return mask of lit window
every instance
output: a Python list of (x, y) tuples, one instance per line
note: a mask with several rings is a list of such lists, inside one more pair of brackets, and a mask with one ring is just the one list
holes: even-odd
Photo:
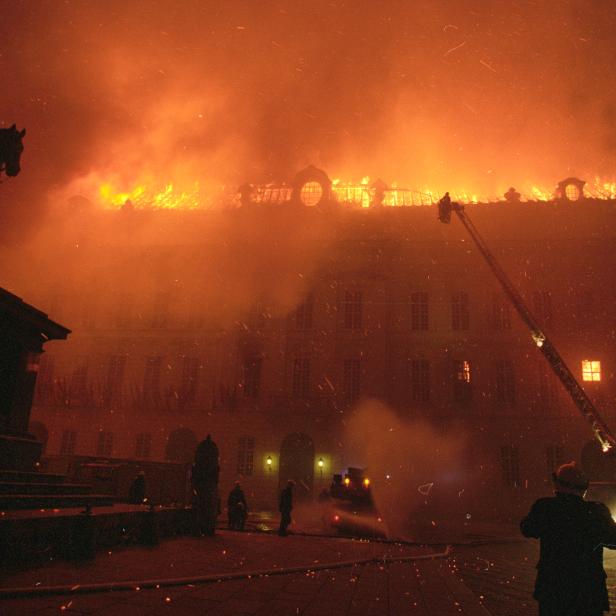
[(568, 200), (572, 201), (576, 201), (581, 198), (580, 190), (578, 186), (574, 184), (567, 184), (565, 188), (565, 195)]
[(319, 182), (311, 181), (303, 185), (300, 192), (300, 199), (305, 206), (315, 206), (320, 202), (323, 196), (323, 187)]
[(587, 382), (599, 382), (601, 379), (601, 362), (594, 360), (582, 360), (582, 368), (583, 380)]

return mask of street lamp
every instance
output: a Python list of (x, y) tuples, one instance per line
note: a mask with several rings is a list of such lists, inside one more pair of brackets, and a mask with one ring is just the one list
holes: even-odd
[(266, 464), (268, 468), (268, 471), (271, 472), (272, 466), (272, 457), (268, 455), (266, 459)]
[(320, 471), (320, 475), (322, 479), (323, 477), (323, 473), (324, 461), (322, 457), (320, 457), (317, 463)]

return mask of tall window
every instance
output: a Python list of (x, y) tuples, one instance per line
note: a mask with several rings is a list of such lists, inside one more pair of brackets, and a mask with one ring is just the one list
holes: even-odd
[(97, 452), (97, 456), (104, 456), (108, 457), (112, 455), (113, 447), (113, 433), (106, 431), (101, 431), (98, 433)]
[(421, 360), (412, 360), (410, 363), (410, 378), (411, 398), (413, 402), (429, 402), (430, 396), (429, 364), (427, 360), (419, 359)]
[(344, 360), (343, 388), (345, 397), (350, 400), (355, 400), (360, 396), (361, 382), (361, 360), (357, 358)]
[(76, 407), (87, 404), (88, 398), (88, 367), (85, 358), (80, 358), (71, 375), (69, 391), (70, 397), (70, 403), (71, 407)]
[(470, 362), (466, 360), (457, 360), (453, 362), (454, 384), (454, 389), (453, 393), (454, 401), (458, 403), (469, 403), (472, 399), (471, 370)]
[(509, 360), (498, 360), (495, 362), (496, 380), (496, 398), (498, 403), (513, 404), (515, 401), (515, 381), (512, 362)]
[(564, 463), (564, 449), (562, 445), (558, 444), (556, 445), (551, 445), (546, 448), (546, 455), (547, 469), (549, 473), (554, 472), (558, 467)]
[(254, 438), (244, 436), (239, 438), (238, 443), (237, 473), (244, 476), (250, 476), (253, 474), (254, 454), (254, 447), (255, 443)]
[(71, 455), (75, 453), (77, 433), (73, 430), (64, 430), (62, 433), (60, 449), (60, 454), (67, 455)]
[(535, 316), (543, 325), (550, 323), (552, 319), (552, 301), (550, 292), (546, 291), (535, 291), (533, 294), (533, 303)]
[(135, 448), (135, 457), (145, 459), (150, 458), (151, 454), (152, 435), (148, 433), (140, 433), (136, 435)]
[(190, 357), (184, 356), (182, 359), (182, 377), (180, 395), (184, 403), (189, 403), (195, 400), (197, 392), (200, 367), (200, 359), (196, 357)]
[(245, 398), (258, 398), (260, 393), (262, 358), (254, 356), (245, 359), (243, 366), (243, 394)]
[(149, 406), (157, 406), (160, 402), (160, 378), (162, 361), (162, 357), (158, 356), (151, 356), (146, 358), (143, 385), (143, 393), (144, 403)]
[(519, 453), (518, 447), (513, 445), (506, 445), (500, 447), (500, 456), (502, 475), (505, 485), (516, 487), (520, 486)]
[(601, 381), (601, 362), (597, 360), (582, 360), (582, 371), (583, 381), (588, 382), (597, 382)]
[(295, 329), (303, 331), (312, 329), (313, 317), (313, 295), (309, 294), (306, 298), (297, 308), (295, 312)]
[(538, 377), (538, 400), (542, 407), (547, 408), (554, 407), (557, 401), (557, 396), (556, 381), (554, 376), (546, 371), (544, 365), (537, 369)]
[(411, 295), (411, 330), (428, 330), (429, 326), (429, 317), (428, 294), (427, 292), (413, 292)]
[(470, 320), (469, 316), (468, 293), (460, 291), (453, 294), (452, 297), (452, 329), (456, 331), (465, 331), (469, 329), (469, 324)]
[(343, 306), (344, 312), (344, 325), (345, 329), (358, 330), (362, 328), (363, 297), (361, 291), (345, 291)]
[(494, 295), (492, 303), (492, 320), (494, 328), (500, 330), (507, 330), (511, 329), (510, 311), (510, 307), (503, 297), (499, 295)]
[(310, 359), (306, 357), (298, 357), (294, 359), (292, 379), (292, 394), (294, 398), (308, 398), (310, 394)]
[(126, 359), (126, 355), (113, 355), (109, 358), (106, 381), (103, 390), (103, 401), (106, 406), (117, 406), (121, 401), (121, 397)]

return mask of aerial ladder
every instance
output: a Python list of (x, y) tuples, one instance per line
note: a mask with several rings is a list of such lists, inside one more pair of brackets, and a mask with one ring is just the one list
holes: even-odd
[(538, 347), (584, 417), (590, 425), (595, 437), (599, 442), (604, 453), (616, 454), (616, 439), (602, 418), (594, 404), (580, 385), (555, 347), (547, 337), (525, 303), (522, 297), (499, 264), (472, 222), (465, 212), (462, 204), (450, 201), (448, 193), (438, 202), (439, 212), (439, 221), (448, 224), (451, 219), (451, 212), (455, 213), (469, 234), (519, 315), (530, 331), (533, 342)]

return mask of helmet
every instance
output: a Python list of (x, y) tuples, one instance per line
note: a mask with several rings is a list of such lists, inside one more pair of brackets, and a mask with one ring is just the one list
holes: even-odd
[(574, 461), (561, 465), (553, 475), (553, 479), (557, 486), (571, 489), (579, 491), (586, 491), (588, 488), (589, 482), (588, 478), (582, 470), (577, 467), (576, 463)]

